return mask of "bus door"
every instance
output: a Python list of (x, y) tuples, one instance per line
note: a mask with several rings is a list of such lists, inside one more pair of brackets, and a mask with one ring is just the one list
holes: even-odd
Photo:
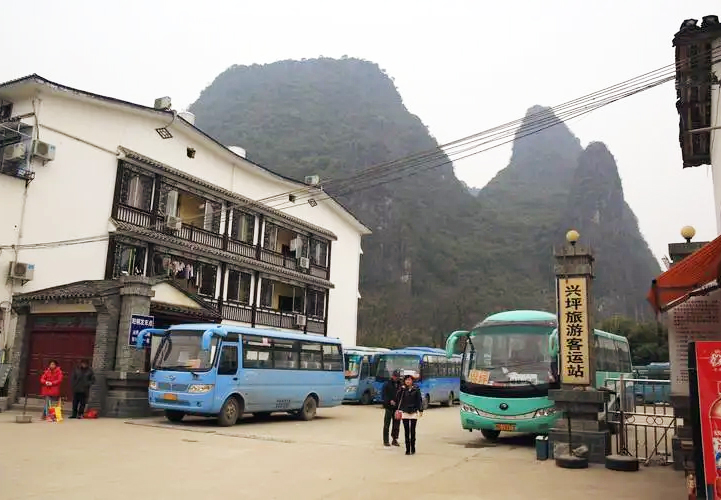
[(360, 369), (358, 381), (358, 388), (357, 397), (360, 399), (367, 390), (372, 398), (373, 395), (373, 379), (371, 376), (371, 356), (363, 356)]
[(238, 391), (240, 384), (238, 374), (239, 362), (238, 343), (223, 343), (220, 353), (217, 369), (217, 373), (214, 391), (214, 411), (218, 411), (230, 394)]
[(425, 391), (428, 395), (431, 401), (438, 401), (438, 380), (435, 376), (434, 369), (436, 364), (433, 362), (435, 357), (430, 355), (424, 355), (421, 364), (421, 380), (425, 387)]

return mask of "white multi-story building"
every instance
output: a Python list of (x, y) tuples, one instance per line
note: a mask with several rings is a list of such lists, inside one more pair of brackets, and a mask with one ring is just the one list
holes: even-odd
[[(192, 114), (172, 111), (169, 98), (159, 99), (152, 108), (69, 88), (35, 75), (0, 84), (0, 260), (3, 345), (12, 345), (16, 313), (10, 308), (13, 298), (34, 292), (48, 303), (34, 302), (32, 314), (92, 315), (92, 304), (53, 303), (54, 297), (70, 297), (83, 283), (110, 282), (128, 274), (159, 278), (154, 297), (156, 323), (182, 321), (182, 308), (206, 306), (225, 322), (296, 330), (342, 338), (344, 344), (356, 344), (358, 292), (361, 237), (371, 232), (341, 205), (323, 192), (313, 177), (302, 183), (288, 179), (248, 160), (242, 147), (226, 147), (194, 126)], [(61, 338), (46, 350), (71, 360), (80, 355)]]

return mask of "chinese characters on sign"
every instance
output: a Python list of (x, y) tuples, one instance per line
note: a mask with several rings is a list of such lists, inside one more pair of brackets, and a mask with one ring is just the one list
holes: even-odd
[(688, 343), (694, 341), (702, 341), (721, 340), (721, 291), (717, 290), (706, 296), (696, 296), (670, 310), (668, 314), (668, 322), (669, 348), (671, 371), (671, 393), (675, 395), (689, 395), (688, 378)]
[[(131, 320), (129, 334), (129, 345), (134, 347), (140, 332), (145, 329), (154, 328), (154, 316), (132, 315)], [(143, 348), (150, 348), (150, 337), (148, 334), (143, 340)]]
[(575, 278), (558, 279), (559, 341), (560, 374), (562, 383), (567, 384), (586, 385), (590, 384), (589, 321), (587, 303), (587, 283), (586, 278)]

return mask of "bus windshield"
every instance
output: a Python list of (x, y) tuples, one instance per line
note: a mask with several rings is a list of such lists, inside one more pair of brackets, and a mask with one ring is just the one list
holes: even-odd
[(381, 355), (379, 359), (376, 377), (379, 380), (389, 379), (394, 370), (398, 370), (402, 371), (406, 370), (418, 373), (420, 372), (420, 359), (418, 356), (410, 355)]
[(194, 330), (173, 330), (162, 340), (155, 358), (153, 368), (157, 370), (182, 371), (207, 371), (211, 369), (219, 340), (215, 337), (211, 340), (210, 351), (201, 350), (202, 331)]
[(357, 378), (359, 374), (362, 359), (362, 355), (356, 354), (345, 354), (345, 378), (350, 379)]
[(481, 331), (470, 337), (467, 343), (462, 374), (463, 380), (477, 385), (528, 385), (537, 386), (543, 384), (548, 384), (551, 365), (551, 358), (548, 347), (548, 333), (531, 334), (485, 333)]

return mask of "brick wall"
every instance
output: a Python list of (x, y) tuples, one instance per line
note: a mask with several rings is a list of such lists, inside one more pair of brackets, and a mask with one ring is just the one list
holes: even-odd
[(30, 336), (26, 328), (29, 310), (25, 309), (19, 312), (16, 324), (14, 340), (11, 356), (11, 368), (8, 392), (8, 400), (10, 405), (16, 403), (19, 397), (24, 396), (24, 380), (27, 369)]

